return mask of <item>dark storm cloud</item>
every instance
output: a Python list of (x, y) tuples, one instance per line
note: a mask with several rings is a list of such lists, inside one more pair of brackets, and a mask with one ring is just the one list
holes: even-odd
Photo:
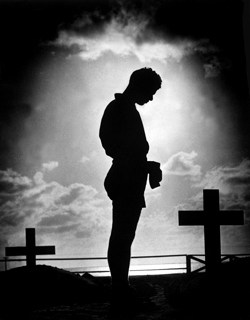
[(7, 227), (12, 227), (20, 225), (24, 222), (27, 217), (29, 217), (34, 209), (42, 206), (38, 202), (25, 196), (25, 192), (29, 191), (32, 187), (32, 181), (28, 177), (22, 176), (18, 173), (12, 170), (13, 169), (9, 169), (5, 171), (0, 170), (0, 224), (1, 228)]
[(227, 178), (227, 183), (231, 184), (233, 186), (250, 186), (250, 176), (245, 176), (247, 177), (232, 177), (228, 179)]
[[(133, 20), (140, 20), (143, 16), (146, 20), (150, 21), (154, 19), (154, 14), (157, 9), (159, 1), (129, 1), (111, 1), (101, 2), (93, 8), (87, 9), (89, 8), (84, 8), (83, 13), (79, 13), (78, 17), (70, 24), (62, 24), (60, 29), (70, 29), (71, 33), (77, 35), (84, 35), (88, 37), (91, 37), (97, 34), (104, 32), (104, 26), (108, 23), (115, 17), (119, 20), (119, 24), (123, 25), (125, 27), (134, 22)], [(141, 39), (138, 36), (137, 40), (139, 43)], [(94, 0), (93, 4), (98, 4)], [(105, 3), (110, 4), (105, 7)], [(144, 37), (146, 38), (146, 33)]]
[[(249, 89), (247, 85), (246, 60), (243, 32), (243, 25), (249, 24), (249, 16), (243, 20), (244, 1), (239, 0), (206, 0), (202, 1), (196, 0), (185, 1), (181, 0), (175, 1), (162, 1), (155, 15), (155, 23), (154, 28), (164, 35), (170, 41), (176, 41), (176, 39), (190, 38), (194, 40), (203, 39), (209, 40), (205, 47), (207, 49), (210, 44), (218, 51), (211, 55), (211, 50), (201, 51), (196, 54), (201, 57), (208, 77), (220, 75), (220, 80), (224, 87), (231, 93), (232, 99), (236, 96), (239, 101), (239, 97), (244, 105), (248, 101)], [(245, 1), (245, 8), (247, 5), (247, 1)], [(223, 73), (220, 73), (221, 69), (223, 69)]]
[[(228, 57), (233, 60), (237, 61), (239, 57), (243, 58), (243, 61), (238, 61), (238, 67), (242, 67), (244, 64), (244, 52), (242, 20), (243, 10), (243, 1), (233, 0), (202, 0), (191, 0), (189, 1), (177, 0), (175, 1), (161, 1), (159, 8), (156, 12), (154, 22), (155, 20), (155, 29), (162, 33), (167, 37), (169, 41), (181, 38), (204, 39), (209, 39), (209, 43), (219, 50), (221, 55), (220, 59)], [(204, 54), (201, 50), (199, 54)]]
[(59, 234), (69, 232), (75, 232), (79, 226), (79, 223), (75, 223), (73, 224), (58, 226), (43, 226), (39, 225), (39, 232), (45, 234)]
[(75, 232), (75, 237), (81, 239), (88, 238), (91, 234), (91, 230), (83, 230)]
[(55, 203), (58, 204), (64, 205), (68, 205), (75, 201), (81, 194), (82, 193), (82, 189), (81, 186), (77, 186), (79, 187), (71, 188), (67, 194), (63, 194), (60, 198), (57, 199)]
[(24, 222), (25, 218), (22, 216), (21, 216), (14, 211), (11, 211), (9, 207), (8, 209), (8, 214), (3, 214), (1, 215), (0, 220), (1, 228), (10, 227), (14, 227), (19, 226)]
[[(79, 218), (72, 210), (63, 214), (57, 213), (52, 216), (44, 217), (40, 220), (37, 225), (41, 231), (41, 232), (45, 234), (56, 233), (65, 233), (70, 232), (74, 234), (75, 233), (77, 234), (76, 237), (79, 237), (78, 233), (82, 234), (83, 232), (88, 237), (91, 233), (91, 228), (90, 228), (86, 226), (82, 226), (79, 220)], [(82, 230), (80, 231), (77, 230)]]
[(56, 214), (53, 216), (47, 217), (43, 217), (38, 224), (38, 226), (52, 226), (50, 227), (57, 226), (62, 226), (67, 224), (73, 220), (74, 220), (74, 216), (70, 215), (62, 214)]
[[(169, 0), (149, 1), (107, 1), (105, 7), (101, 2), (97, 5), (98, 1), (94, 1), (92, 6), (81, 13), (68, 23), (60, 25), (57, 40), (51, 43), (59, 45), (72, 54), (78, 54), (92, 49), (87, 48), (92, 45), (86, 40), (92, 37), (98, 41), (100, 40), (100, 36), (107, 31), (107, 24), (110, 24), (115, 18), (117, 29), (122, 28), (124, 33), (129, 30), (129, 26), (138, 24), (134, 30), (133, 41), (138, 45), (147, 42), (167, 41), (169, 45), (178, 43), (181, 41), (193, 41), (191, 48), (189, 53), (195, 54), (202, 62), (206, 78), (212, 78), (221, 76), (222, 82), (234, 91), (237, 87), (240, 95), (246, 95), (247, 88), (246, 67), (246, 60), (244, 54), (243, 27), (242, 28), (243, 5), (243, 1), (229, 0), (205, 0), (201, 1), (197, 0), (191, 0), (187, 1), (181, 0), (173, 1)], [(128, 33), (128, 40), (132, 36)], [(142, 30), (137, 31), (142, 25)], [(82, 40), (78, 41), (81, 36)]]
[[(91, 1), (43, 1), (29, 2), (17, 5), (8, 5), (2, 6), (2, 30), (4, 41), (5, 54), (13, 57), (13, 66), (8, 68), (19, 70), (22, 65), (18, 63), (20, 56), (25, 68), (34, 63), (34, 58), (37, 53), (42, 53), (47, 48), (40, 45), (56, 40), (59, 30), (71, 29), (74, 34), (82, 34), (91, 36), (96, 32), (102, 32), (104, 24), (111, 20), (115, 16), (119, 16), (120, 22), (125, 26), (132, 21), (128, 18), (128, 12), (133, 17), (145, 15), (150, 21), (150, 28), (156, 34), (160, 34), (168, 39), (168, 41), (189, 38), (196, 40), (203, 39), (210, 39), (210, 41), (232, 57), (242, 53), (242, 25), (243, 1), (235, 0), (178, 0), (174, 1), (170, 0), (112, 0), (100, 1), (95, 0)], [(148, 34), (150, 38), (150, 29), (149, 32), (144, 34), (142, 40), (146, 40)], [(15, 55), (19, 48), (19, 56)]]
[(31, 181), (29, 178), (21, 176), (20, 174), (16, 172), (11, 169), (5, 170), (7, 171), (0, 170), (0, 192), (5, 192), (10, 194), (23, 192), (25, 190), (29, 189), (31, 186)]

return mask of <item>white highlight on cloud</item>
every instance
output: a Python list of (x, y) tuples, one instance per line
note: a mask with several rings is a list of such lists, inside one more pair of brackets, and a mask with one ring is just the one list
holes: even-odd
[(170, 59), (174, 59), (178, 62), (185, 56), (198, 52), (203, 53), (212, 49), (205, 45), (207, 40), (196, 41), (189, 39), (184, 39), (173, 42), (169, 42), (150, 28), (150, 18), (142, 14), (136, 15), (122, 11), (121, 13), (113, 17), (108, 21), (102, 23), (102, 27), (97, 29), (90, 17), (86, 15), (82, 17), (82, 21), (79, 19), (73, 24), (71, 30), (61, 30), (57, 39), (52, 43), (57, 46), (67, 48), (74, 53), (79, 55), (83, 60), (96, 60), (106, 53), (111, 52), (116, 55), (123, 57), (131, 55), (135, 56), (143, 63), (147, 63), (154, 60), (166, 62)]
[(201, 166), (197, 164), (194, 163), (195, 158), (197, 157), (197, 152), (193, 151), (189, 153), (181, 151), (171, 156), (168, 160), (162, 167), (163, 173), (166, 175), (174, 175), (179, 176), (190, 177), (191, 180), (199, 180), (201, 176)]
[(181, 59), (189, 50), (191, 43), (187, 41), (183, 43), (175, 45), (162, 42), (151, 42), (139, 44), (136, 41), (136, 34), (133, 33), (129, 34), (124, 33), (121, 28), (116, 28), (116, 23), (112, 23), (106, 27), (104, 34), (96, 35), (91, 38), (89, 38), (83, 35), (72, 35), (66, 31), (62, 31), (59, 33), (59, 37), (56, 42), (57, 45), (64, 46), (69, 48), (76, 47), (78, 48), (78, 55), (84, 60), (96, 60), (106, 53), (109, 52), (123, 57), (133, 55), (137, 57), (142, 63), (146, 63), (152, 61), (153, 59), (161, 61), (165, 61), (172, 58), (180, 61)]
[(46, 163), (43, 163), (42, 166), (42, 170), (45, 171), (51, 171), (58, 167), (59, 165), (60, 164), (56, 161), (50, 161)]
[(33, 179), (36, 185), (43, 185), (45, 183), (44, 179), (44, 175), (46, 172), (50, 172), (59, 166), (59, 163), (56, 161), (50, 161), (46, 163), (43, 163), (42, 166), (41, 171), (38, 171), (34, 174)]
[(33, 177), (33, 179), (36, 185), (43, 185), (45, 183), (44, 180), (44, 173), (40, 171), (39, 171), (35, 173)]

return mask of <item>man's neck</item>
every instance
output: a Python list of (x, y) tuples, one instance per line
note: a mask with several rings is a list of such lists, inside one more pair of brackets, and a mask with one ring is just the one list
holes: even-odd
[(123, 92), (123, 96), (126, 100), (132, 104), (135, 104), (136, 99), (135, 98), (134, 92), (128, 88)]

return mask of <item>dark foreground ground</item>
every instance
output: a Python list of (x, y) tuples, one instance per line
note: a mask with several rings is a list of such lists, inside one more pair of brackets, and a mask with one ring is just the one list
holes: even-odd
[[(133, 316), (123, 317), (124, 313), (121, 309), (121, 319), (176, 320), (220, 319), (250, 320), (250, 259), (242, 258), (232, 263), (224, 264), (218, 272), (212, 276), (208, 276), (204, 273), (196, 274), (182, 274), (132, 277), (131, 282), (144, 305)], [(95, 278), (88, 274), (81, 276), (53, 267), (43, 265), (30, 269), (23, 267), (0, 273), (1, 293), (1, 312), (0, 319), (61, 320), (108, 320), (110, 308), (110, 278)]]

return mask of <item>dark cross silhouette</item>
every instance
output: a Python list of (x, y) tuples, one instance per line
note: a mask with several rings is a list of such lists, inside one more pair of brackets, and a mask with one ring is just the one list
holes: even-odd
[(215, 272), (220, 264), (221, 258), (220, 226), (221, 225), (240, 225), (244, 224), (244, 212), (241, 210), (228, 210), (220, 211), (219, 204), (219, 190), (215, 189), (207, 189), (203, 191), (204, 211), (179, 211), (179, 226), (195, 226), (204, 225), (204, 231), (205, 252), (206, 272)]
[(55, 246), (36, 246), (35, 237), (35, 228), (26, 228), (26, 247), (20, 247), (22, 246), (16, 247), (6, 247), (5, 250), (5, 255), (8, 256), (26, 256), (26, 260), (27, 264), (28, 267), (32, 267), (36, 265), (36, 255), (42, 255), (55, 254)]

